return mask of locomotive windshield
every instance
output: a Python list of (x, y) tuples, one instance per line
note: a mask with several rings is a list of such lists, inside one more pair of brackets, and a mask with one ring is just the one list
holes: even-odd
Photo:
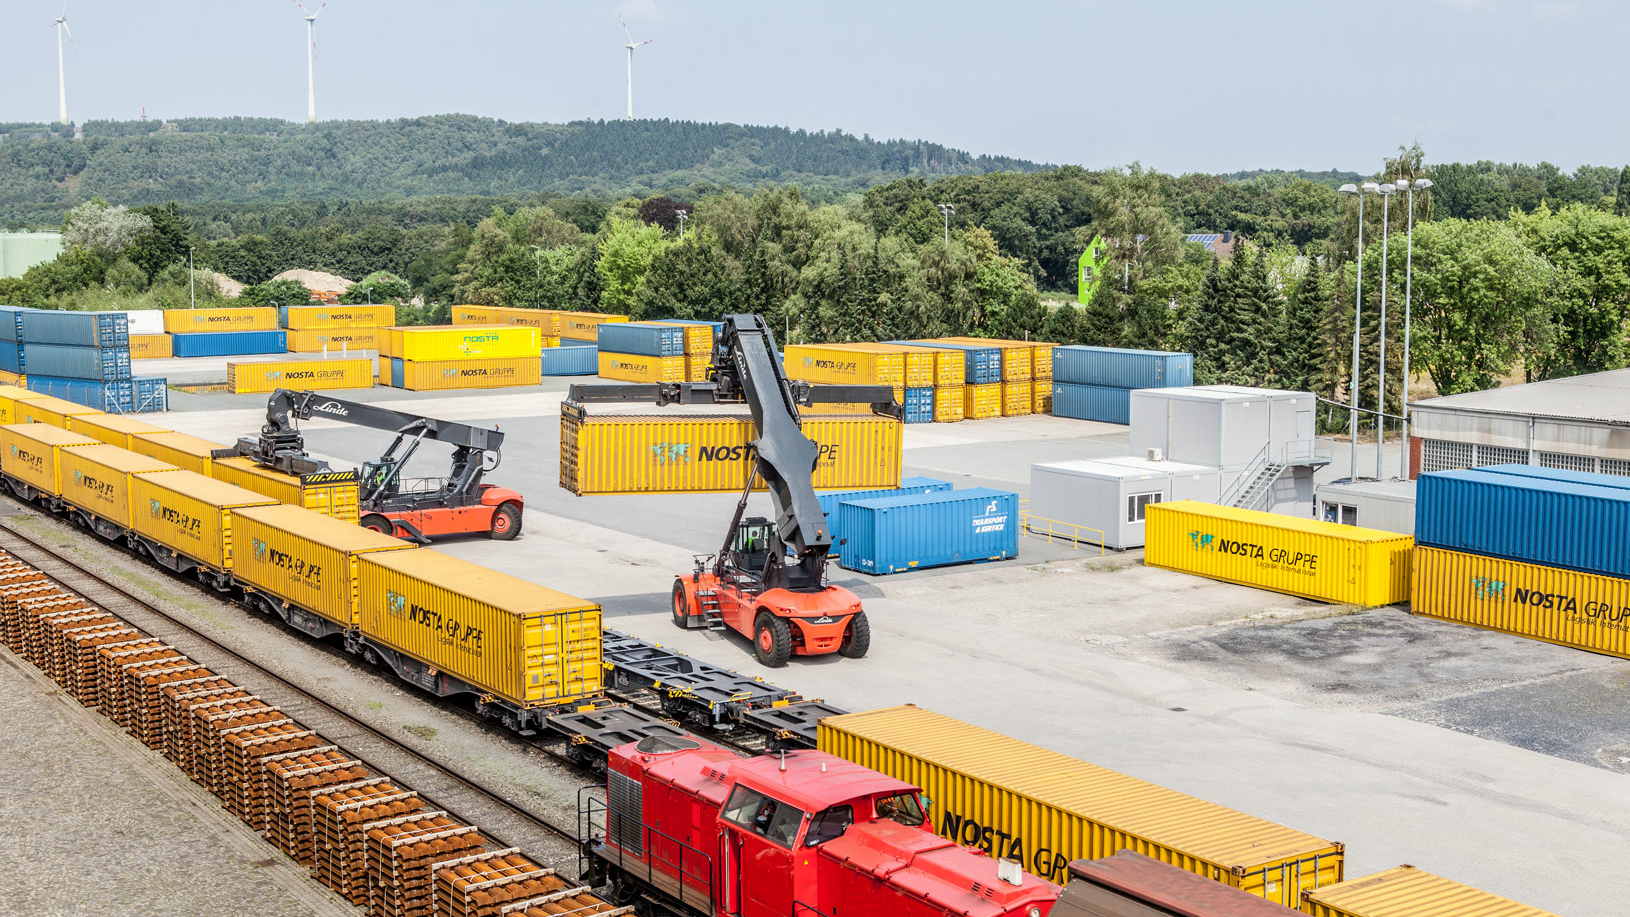
[(906, 792), (879, 798), (876, 803), (876, 817), (890, 819), (907, 826), (921, 826), (925, 820), (925, 814), (915, 793)]
[(781, 802), (744, 786), (738, 785), (732, 793), (721, 814), (725, 820), (758, 834), (781, 846), (791, 847), (806, 813), (792, 805)]

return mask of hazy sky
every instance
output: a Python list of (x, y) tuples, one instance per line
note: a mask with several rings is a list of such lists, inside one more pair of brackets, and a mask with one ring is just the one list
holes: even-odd
[[(1132, 0), (1076, 2), (768, 2), (648, 0), (333, 0), (318, 21), (318, 113), (320, 118), (384, 118), (458, 112), (537, 122), (621, 117), (624, 110), (623, 12), (636, 39), (655, 38), (635, 55), (636, 116), (778, 125), (930, 140), (977, 152), (1099, 167), (1133, 161), (1174, 172), (1282, 168), (1374, 170), (1395, 147), (1419, 139), (1432, 161), (1487, 160), (1615, 165), (1630, 161), (1630, 124), (1623, 107), (1622, 61), (1630, 8), (1623, 0)], [(201, 115), (275, 116), (303, 120), (305, 112), (305, 22), (292, 0), (71, 0), (67, 15), (79, 48), (66, 54), (71, 119)], [(0, 53), (9, 86), (0, 97), (0, 121), (56, 119), (55, 40), (47, 26), (62, 6), (49, 0), (8, 0), (0, 5)]]

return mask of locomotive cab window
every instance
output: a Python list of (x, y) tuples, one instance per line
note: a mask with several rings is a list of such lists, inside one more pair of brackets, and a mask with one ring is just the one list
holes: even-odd
[(875, 805), (878, 818), (886, 818), (908, 826), (921, 826), (925, 820), (925, 814), (916, 794), (907, 792), (879, 798)]
[(762, 836), (781, 846), (791, 847), (805, 813), (794, 806), (779, 801), (744, 786), (738, 785), (727, 801), (722, 813), (725, 820)]
[(833, 806), (813, 816), (805, 836), (804, 846), (812, 847), (841, 836), (854, 822), (853, 806), (848, 805)]

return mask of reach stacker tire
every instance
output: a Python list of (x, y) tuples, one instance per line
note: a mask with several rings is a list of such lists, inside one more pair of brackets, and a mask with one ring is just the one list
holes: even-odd
[(672, 592), (671, 608), (673, 621), (676, 627), (687, 630), (691, 628), (692, 617), (689, 612), (689, 598), (682, 582), (676, 579)]
[(755, 620), (754, 653), (759, 662), (767, 667), (778, 668), (786, 665), (792, 650), (792, 643), (790, 625), (787, 621), (763, 610)]
[(846, 658), (858, 659), (864, 657), (868, 652), (871, 638), (868, 619), (864, 611), (855, 614), (844, 637), (839, 653)]
[(506, 503), (498, 508), (492, 518), (490, 535), (493, 540), (512, 540), (519, 534), (521, 526), (521, 516), (519, 510), (512, 504)]
[(387, 517), (377, 514), (370, 514), (362, 517), (360, 521), (361, 527), (375, 531), (388, 536), (395, 536), (395, 526)]

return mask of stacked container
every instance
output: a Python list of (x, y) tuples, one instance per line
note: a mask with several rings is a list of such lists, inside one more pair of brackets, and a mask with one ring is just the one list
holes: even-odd
[(628, 316), (586, 312), (562, 311), (555, 313), (556, 328), (555, 333), (559, 338), (591, 342), (598, 341), (598, 329), (601, 324), (627, 322)]
[[(890, 342), (899, 345), (909, 345), (954, 352), (961, 357), (960, 392), (950, 386), (942, 367), (936, 371), (936, 419), (979, 419), (1001, 416), (1004, 403), (1003, 380), (1003, 348), (975, 339), (947, 339)], [(960, 417), (954, 417), (958, 412), (951, 406), (955, 400), (960, 402)], [(1025, 351), (1024, 366), (1029, 365), (1029, 352)], [(1016, 408), (1018, 393), (1016, 389), (1013, 393)], [(1030, 413), (1028, 405), (1023, 413)]]
[(659, 325), (682, 328), (685, 333), (685, 349), (686, 381), (700, 382), (706, 380), (707, 371), (711, 363), (715, 332), (711, 323), (696, 322), (663, 321), (655, 323)]
[(1412, 612), (1630, 659), (1630, 558), (1623, 549), (1625, 532), (1630, 530), (1630, 478), (1523, 465), (1503, 465), (1460, 471), (1427, 473), (1417, 481), (1415, 565)]
[(273, 307), (232, 307), (168, 310), (164, 316), (165, 329), (171, 336), (171, 352), (174, 357), (228, 356), (287, 352), (287, 335), (278, 326), (278, 310)]
[(151, 359), (168, 358), (172, 356), (170, 336), (164, 330), (164, 310), (156, 309), (130, 310), (125, 312), (130, 336), (131, 359)]
[(943, 342), (964, 344), (975, 347), (996, 347), (1001, 351), (1002, 381), (1002, 416), (1023, 416), (1036, 412), (1036, 392), (1039, 378), (1045, 378), (1049, 386), (1051, 382), (1051, 345), (1027, 341), (965, 337), (951, 337), (938, 340)]
[(903, 351), (891, 348), (859, 349), (857, 345), (831, 344), (819, 345), (788, 345), (783, 352), (784, 372), (788, 378), (818, 384), (887, 386), (892, 389), (896, 403), (904, 404), (906, 381), (906, 356)]
[(1051, 359), (1052, 379), (1052, 413), (1057, 416), (1121, 424), (1129, 423), (1130, 392), (1135, 389), (1193, 386), (1193, 354), (1158, 351), (1133, 350), (1079, 345), (1054, 347)]
[(289, 352), (312, 353), (348, 352), (352, 350), (379, 350), (381, 337), (386, 329), (395, 324), (395, 307), (388, 304), (325, 305), (284, 306), (279, 308), (280, 323), (287, 332), (287, 348)]
[(386, 384), (415, 391), (492, 388), (540, 384), (543, 333), (537, 327), (448, 325), (395, 327), (388, 329), (381, 346), (380, 380)]
[(127, 315), (122, 312), (82, 312), (30, 310), (18, 314), (17, 323), (29, 373), (29, 389), (105, 411), (119, 413), (159, 411), (167, 409), (165, 380), (149, 378), (132, 379)]
[[(29, 310), (18, 307), (0, 306), (0, 372), (21, 376), (26, 374), (21, 323), (23, 313)], [(8, 380), (8, 384), (21, 384), (19, 380)]]
[(605, 379), (643, 383), (689, 381), (687, 356), (689, 343), (687, 329), (681, 326), (646, 322), (607, 322), (598, 325), (596, 342), (598, 350), (597, 362), (598, 374)]
[(538, 309), (494, 306), (458, 305), (451, 308), (451, 322), (455, 325), (518, 325), (538, 328), (544, 337), (544, 347), (557, 346), (550, 341), (559, 337), (560, 310)]
[(285, 360), (262, 362), (227, 362), (228, 389), (236, 394), (266, 392), (282, 389), (305, 391), (340, 389), (371, 388), (374, 381), (374, 363), (372, 358), (355, 358)]

